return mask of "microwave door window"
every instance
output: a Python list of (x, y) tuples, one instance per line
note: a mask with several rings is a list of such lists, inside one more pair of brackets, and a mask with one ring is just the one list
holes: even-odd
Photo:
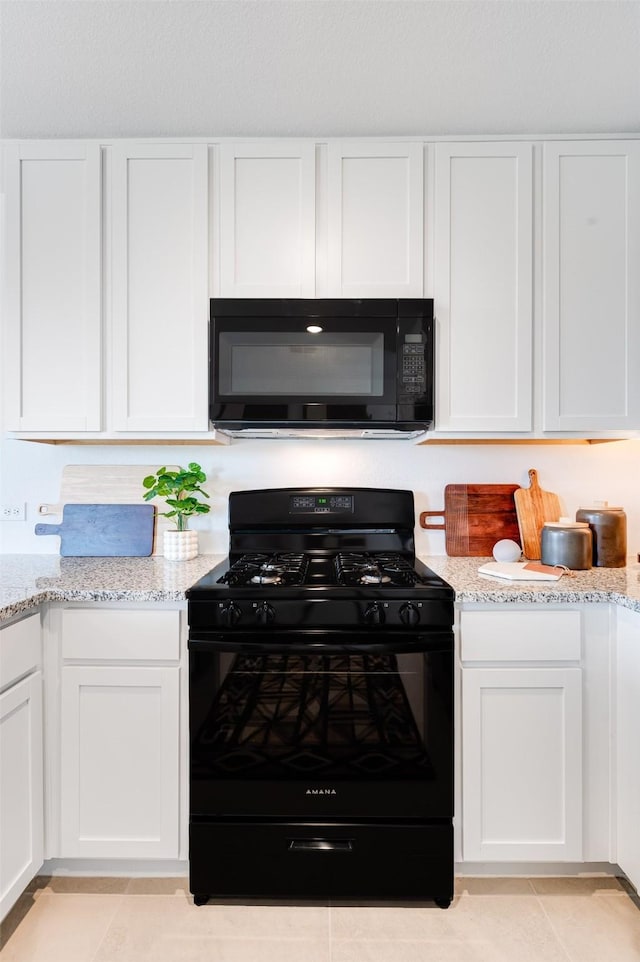
[(219, 362), (219, 393), (228, 397), (316, 398), (321, 399), (336, 397), (382, 398), (384, 394), (384, 334), (380, 332), (331, 332), (311, 336), (307, 333), (251, 332), (232, 332), (222, 331), (218, 340)]

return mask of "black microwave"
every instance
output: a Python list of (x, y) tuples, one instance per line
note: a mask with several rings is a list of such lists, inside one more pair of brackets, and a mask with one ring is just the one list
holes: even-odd
[(209, 385), (210, 421), (216, 429), (236, 437), (287, 437), (310, 434), (351, 437), (413, 437), (429, 429), (433, 422), (433, 299), (222, 299), (210, 301), (210, 338)]

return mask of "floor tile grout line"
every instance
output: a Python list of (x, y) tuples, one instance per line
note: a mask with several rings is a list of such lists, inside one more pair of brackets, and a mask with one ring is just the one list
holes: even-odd
[(126, 891), (123, 893), (119, 893), (118, 897), (119, 899), (120, 905), (116, 905), (111, 915), (102, 938), (99, 943), (95, 951), (87, 961), (88, 962), (95, 962), (108, 935), (119, 908), (123, 905), (122, 904)]
[(540, 895), (536, 892), (536, 898), (539, 903), (543, 913), (549, 924), (551, 929), (561, 948), (567, 958), (568, 962), (575, 962), (573, 955), (570, 953), (569, 949), (565, 944), (545, 907), (544, 903)]

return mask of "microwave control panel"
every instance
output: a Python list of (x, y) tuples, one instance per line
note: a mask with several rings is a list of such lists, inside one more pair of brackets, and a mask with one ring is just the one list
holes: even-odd
[(425, 339), (422, 333), (406, 333), (404, 338), (398, 360), (399, 366), (399, 381), (400, 393), (404, 395), (423, 395), (426, 390), (426, 378)]

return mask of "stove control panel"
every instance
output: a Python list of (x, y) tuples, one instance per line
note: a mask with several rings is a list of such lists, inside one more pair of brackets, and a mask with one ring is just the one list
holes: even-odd
[(324, 494), (302, 494), (290, 496), (289, 514), (349, 514), (354, 512), (354, 496), (342, 494), (338, 495)]
[[(396, 600), (366, 599), (339, 600), (335, 599), (274, 599), (259, 601), (252, 599), (219, 602), (213, 609), (213, 624), (206, 625), (198, 619), (199, 626), (232, 631), (242, 631), (284, 629), (360, 628), (367, 627), (377, 632), (392, 628), (403, 629), (423, 629), (440, 623), (447, 618), (446, 602), (409, 600), (405, 598)], [(197, 606), (192, 603), (192, 618), (196, 619)]]

